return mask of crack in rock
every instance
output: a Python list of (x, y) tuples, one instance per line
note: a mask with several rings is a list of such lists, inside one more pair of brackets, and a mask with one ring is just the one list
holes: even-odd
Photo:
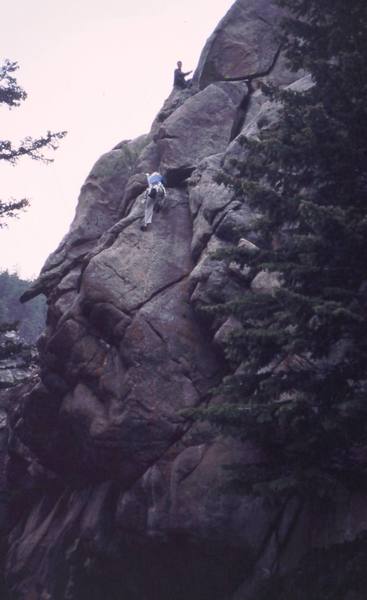
[(148, 298), (140, 303), (133, 307), (133, 310), (140, 310), (140, 309), (151, 301), (160, 294), (170, 288), (178, 284), (189, 277), (190, 273), (184, 273), (186, 274), (180, 276), (179, 278), (175, 280), (170, 282), (161, 288), (152, 293)]
[(164, 344), (167, 345), (167, 343), (165, 339), (161, 333), (157, 330), (147, 318), (148, 317), (144, 316), (144, 320), (151, 329)]

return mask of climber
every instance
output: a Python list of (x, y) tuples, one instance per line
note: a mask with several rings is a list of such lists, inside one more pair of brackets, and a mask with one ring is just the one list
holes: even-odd
[(166, 191), (164, 185), (164, 178), (159, 172), (154, 172), (150, 175), (146, 173), (148, 186), (144, 194), (143, 201), (145, 205), (144, 222), (141, 226), (141, 230), (145, 231), (152, 221), (153, 215), (153, 211), (159, 212), (159, 211), (163, 206), (164, 201), (166, 197)]
[(185, 79), (185, 77), (189, 75), (192, 71), (186, 72), (187, 73), (182, 72), (182, 63), (183, 62), (179, 61), (177, 63), (177, 67), (174, 72), (174, 87), (183, 89), (187, 87), (188, 83)]

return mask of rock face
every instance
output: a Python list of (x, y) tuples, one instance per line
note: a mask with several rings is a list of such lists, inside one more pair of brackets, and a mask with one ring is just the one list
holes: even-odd
[[(251, 0), (237, 0), (219, 24), (207, 42), (202, 52), (197, 69), (194, 75), (194, 80), (202, 90), (211, 83), (223, 79), (237, 77), (246, 77), (257, 74), (262, 78), (271, 66), (280, 44), (277, 35), (277, 28), (283, 15), (278, 6), (270, 0), (259, 0), (255, 2)], [(284, 66), (284, 61), (282, 57), (269, 74), (272, 81), (277, 84), (284, 84), (291, 83), (293, 77)]]
[[(239, 325), (233, 320), (212, 323), (203, 309), (209, 304), (233, 297), (239, 290), (254, 293), (265, 286), (269, 293), (280, 283), (266, 276), (250, 282), (247, 271), (211, 258), (214, 250), (236, 242), (256, 251), (256, 236), (250, 231), (255, 215), (217, 180), (222, 169), (235, 173), (233, 163), (244, 151), (235, 134), (254, 136), (276, 118), (277, 108), (266, 102), (259, 90), (249, 91), (245, 83), (224, 81), (238, 76), (266, 77), (281, 85), (293, 81), (278, 50), (277, 27), (282, 14), (272, 0), (237, 0), (206, 44), (190, 88), (172, 92), (154, 122), (150, 134), (133, 141), (125, 141), (98, 160), (82, 189), (74, 221), (58, 249), (49, 257), (38, 280), (22, 299), (45, 293), (49, 304), (47, 327), (39, 343), (41, 366), (38, 380), (19, 391), (10, 414), (8, 479), (17, 499), (11, 519), (12, 529), (8, 544), (6, 578), (11, 597), (21, 600), (82, 600), (87, 598), (117, 600), (256, 600), (269, 575), (289, 573), (308, 551), (354, 539), (367, 525), (366, 503), (360, 498), (343, 498), (336, 519), (321, 519), (296, 497), (279, 506), (268, 506), (261, 499), (225, 491), (226, 472), (221, 466), (238, 461), (253, 464), (264, 459), (257, 448), (221, 439), (205, 426), (194, 425), (185, 411), (205, 403), (226, 368), (223, 353), (227, 336)], [(166, 172), (168, 184), (167, 204), (154, 218), (151, 229), (141, 232), (145, 172), (158, 169)]]
[(12, 407), (12, 400), (16, 386), (25, 385), (28, 381), (31, 386), (37, 376), (38, 365), (37, 360), (38, 354), (36, 348), (26, 345), (12, 325), (0, 327), (0, 597), (4, 600), (8, 600), (7, 587), (4, 581), (4, 564), (6, 560), (7, 546), (7, 537), (11, 528), (9, 521), (9, 512), (11, 501), (11, 495), (6, 475), (6, 467), (11, 446), (8, 442), (9, 435), (8, 420), (8, 415)]
[(25, 344), (20, 338), (17, 332), (10, 327), (4, 331), (0, 331), (0, 390), (5, 390), (24, 382), (29, 379), (36, 370), (37, 354), (36, 349)]

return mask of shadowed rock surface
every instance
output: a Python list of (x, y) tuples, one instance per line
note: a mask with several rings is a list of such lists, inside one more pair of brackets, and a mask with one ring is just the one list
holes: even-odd
[[(244, 157), (238, 135), (253, 136), (276, 119), (277, 107), (266, 101), (259, 89), (252, 92), (243, 81), (229, 82), (224, 79), (260, 75), (282, 85), (292, 81), (279, 50), (277, 26), (282, 14), (271, 0), (237, 0), (205, 45), (190, 89), (172, 92), (154, 122), (150, 133), (133, 141), (125, 141), (99, 159), (82, 188), (74, 222), (58, 249), (49, 257), (38, 280), (22, 299), (45, 293), (49, 304), (47, 327), (39, 343), (42, 366), (37, 381), (18, 391), (9, 415), (10, 427), (8, 480), (15, 493), (5, 573), (11, 597), (21, 600), (103, 600), (256, 600), (271, 576), (291, 573), (305, 554), (355, 539), (367, 526), (365, 497), (343, 498), (338, 505), (338, 514), (326, 516), (295, 497), (280, 505), (268, 505), (260, 498), (238, 495), (225, 488), (226, 473), (221, 466), (239, 461), (251, 464), (267, 459), (255, 448), (219, 438), (204, 426), (192, 425), (183, 410), (207, 403), (211, 391), (226, 368), (223, 353), (226, 337), (238, 325), (232, 320), (213, 322), (202, 314), (203, 306), (232, 297), (246, 280), (249, 294), (264, 286), (270, 291), (280, 283), (265, 277), (247, 281), (247, 273), (210, 256), (212, 252), (231, 243), (256, 244), (251, 209), (234, 199), (231, 192), (216, 180), (222, 168), (234, 174), (233, 160)], [(144, 208), (142, 202), (146, 172), (160, 169), (167, 174), (168, 196), (165, 208), (154, 215), (152, 228), (143, 233), (140, 229)], [(297, 86), (311, 85), (306, 77)], [(245, 230), (247, 241), (240, 241)]]

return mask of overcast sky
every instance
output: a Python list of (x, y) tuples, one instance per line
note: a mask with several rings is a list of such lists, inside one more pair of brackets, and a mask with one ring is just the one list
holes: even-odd
[(0, 61), (6, 58), (19, 62), (18, 81), (29, 95), (21, 107), (11, 111), (2, 106), (0, 139), (19, 140), (28, 135), (36, 137), (50, 130), (54, 131), (67, 130), (68, 134), (54, 155), (54, 163), (48, 166), (25, 158), (14, 167), (0, 162), (0, 195), (3, 199), (28, 197), (32, 206), (17, 220), (10, 221), (8, 229), (0, 229), (0, 270), (17, 270), (21, 277), (30, 278), (37, 276), (49, 253), (53, 251), (67, 231), (73, 217), (80, 188), (96, 160), (123, 139), (133, 138), (148, 131), (156, 114), (171, 90), (174, 66), (177, 60), (182, 60), (184, 70), (194, 69), (206, 40), (234, 0), (93, 0), (18, 0), (13, 3), (7, 2), (1, 9)]

